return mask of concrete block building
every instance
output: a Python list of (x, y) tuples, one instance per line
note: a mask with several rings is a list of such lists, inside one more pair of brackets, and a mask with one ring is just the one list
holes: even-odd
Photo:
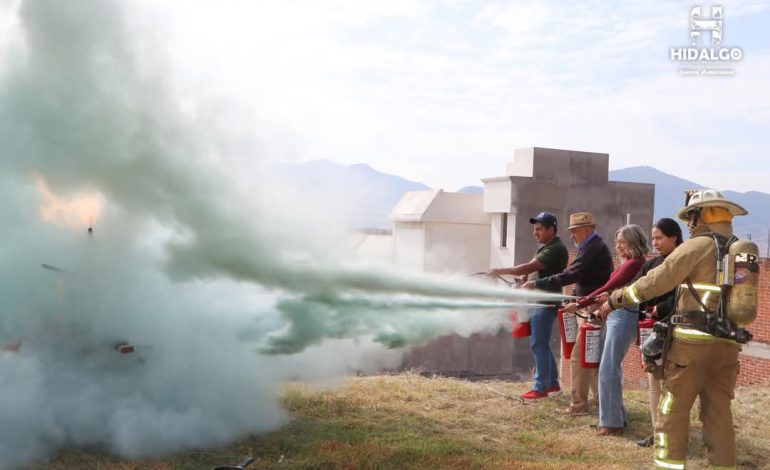
[(535, 147), (515, 150), (513, 162), (508, 163), (505, 176), (484, 179), (484, 211), (492, 216), (490, 263), (491, 267), (511, 266), (525, 262), (531, 259), (537, 248), (529, 218), (544, 210), (553, 213), (559, 221), (558, 233), (569, 246), (567, 231), (569, 214), (576, 212), (592, 212), (598, 221), (597, 232), (614, 251), (614, 232), (628, 222), (640, 225), (646, 234), (650, 232), (653, 221), (654, 195), (654, 184), (615, 182), (608, 180), (609, 154), (550, 149)]
[[(507, 165), (504, 176), (484, 179), (483, 203), (476, 209), (482, 212), (474, 216), (472, 199), (465, 200), (462, 195), (432, 191), (408, 193), (393, 211), (395, 250), (396, 258), (428, 271), (451, 270), (458, 272), (485, 271), (493, 267), (511, 266), (529, 261), (537, 249), (529, 218), (544, 210), (555, 214), (559, 221), (558, 231), (566, 245), (570, 244), (567, 230), (569, 213), (588, 211), (595, 215), (598, 223), (597, 230), (614, 251), (614, 232), (628, 222), (638, 224), (648, 234), (653, 223), (654, 185), (608, 181), (609, 154), (538, 148), (527, 148), (514, 151), (514, 160)], [(413, 349), (406, 355), (402, 367), (459, 376), (487, 376), (528, 378), (534, 363), (527, 338), (513, 339), (508, 331), (502, 331), (495, 335), (476, 335), (466, 338), (455, 335), (439, 338), (422, 347)], [(426, 253), (467, 253), (470, 247), (474, 250), (488, 249), (484, 256), (456, 256), (448, 266), (436, 256), (433, 260)], [(448, 231), (457, 230), (459, 219), (477, 222), (450, 236)], [(559, 354), (558, 328), (553, 328), (552, 349)], [(440, 244), (440, 249), (435, 252), (435, 243)]]

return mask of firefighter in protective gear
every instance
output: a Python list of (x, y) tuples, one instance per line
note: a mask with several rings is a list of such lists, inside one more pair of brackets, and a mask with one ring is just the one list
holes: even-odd
[(674, 250), (662, 264), (625, 288), (614, 291), (602, 308), (629, 307), (677, 288), (676, 316), (672, 317), (669, 342), (664, 357), (664, 391), (659, 405), (657, 422), (655, 428), (655, 448), (654, 461), (656, 468), (673, 469), (684, 469), (688, 446), (689, 414), (696, 397), (700, 398), (700, 419), (703, 425), (703, 437), (710, 463), (718, 468), (736, 468), (735, 436), (731, 408), (739, 367), (740, 345), (733, 339), (714, 334), (707, 321), (717, 309), (720, 301), (721, 288), (717, 283), (717, 262), (720, 255), (717, 240), (727, 240), (733, 237), (732, 216), (748, 214), (746, 210), (739, 205), (725, 199), (721, 192), (711, 189), (693, 191), (688, 191), (686, 205), (678, 214), (678, 218), (687, 221), (692, 237)]

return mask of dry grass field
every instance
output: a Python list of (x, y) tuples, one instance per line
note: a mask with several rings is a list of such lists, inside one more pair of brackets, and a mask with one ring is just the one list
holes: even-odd
[[(596, 438), (590, 426), (598, 420), (596, 415), (573, 418), (558, 415), (553, 411), (568, 404), (568, 396), (528, 402), (516, 398), (527, 389), (527, 384), (497, 381), (474, 382), (442, 377), (427, 378), (413, 373), (349, 378), (342, 386), (331, 390), (315, 389), (303, 384), (287, 384), (281, 398), (293, 418), (290, 424), (269, 434), (248, 437), (225, 448), (198, 450), (159, 459), (129, 461), (107, 456), (97, 451), (65, 453), (48, 463), (32, 467), (36, 470), (106, 469), (125, 470), (208, 470), (217, 465), (235, 465), (249, 455), (257, 459), (248, 469), (593, 469), (651, 469), (652, 450), (637, 447), (634, 442), (650, 433), (646, 391), (629, 391), (626, 396), (629, 424), (624, 436)], [(739, 468), (748, 469), (770, 468), (770, 386), (737, 389), (734, 405), (739, 453)], [(692, 414), (689, 468), (707, 468), (696, 404)]]

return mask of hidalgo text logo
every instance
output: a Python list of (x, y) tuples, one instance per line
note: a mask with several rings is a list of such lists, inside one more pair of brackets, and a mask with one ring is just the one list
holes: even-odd
[[(727, 67), (741, 60), (744, 52), (738, 47), (726, 47), (722, 45), (724, 32), (724, 10), (722, 6), (711, 6), (711, 17), (704, 17), (702, 6), (695, 6), (690, 9), (689, 22), (690, 47), (674, 47), (669, 49), (669, 59), (686, 66), (679, 69), (680, 75), (689, 76), (732, 76), (736, 73), (733, 68)], [(711, 41), (705, 42), (707, 36)]]

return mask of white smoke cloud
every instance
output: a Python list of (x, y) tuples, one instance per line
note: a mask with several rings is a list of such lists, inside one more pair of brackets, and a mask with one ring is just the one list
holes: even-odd
[[(300, 209), (284, 210), (264, 180), (250, 186), (221, 172), (221, 139), (178, 105), (149, 46), (136, 39), (118, 1), (25, 0), (18, 8), (23, 43), (9, 43), (0, 91), (0, 139), (3, 143), (0, 176), (1, 259), (0, 372), (0, 470), (48, 458), (64, 446), (99, 447), (126, 457), (159, 455), (188, 448), (220, 445), (245, 434), (276, 428), (287, 420), (275, 397), (276, 387), (287, 378), (313, 378), (398, 364), (399, 353), (383, 354), (383, 348), (417, 344), (443, 333), (491, 331), (510, 321), (501, 308), (537, 300), (541, 294), (517, 292), (456, 279), (401, 273), (393, 268), (353, 265), (329, 245), (340, 232), (312, 235), (297, 222)], [(121, 355), (115, 347), (130, 343), (136, 351)], [(341, 360), (340, 349), (358, 351)]]

